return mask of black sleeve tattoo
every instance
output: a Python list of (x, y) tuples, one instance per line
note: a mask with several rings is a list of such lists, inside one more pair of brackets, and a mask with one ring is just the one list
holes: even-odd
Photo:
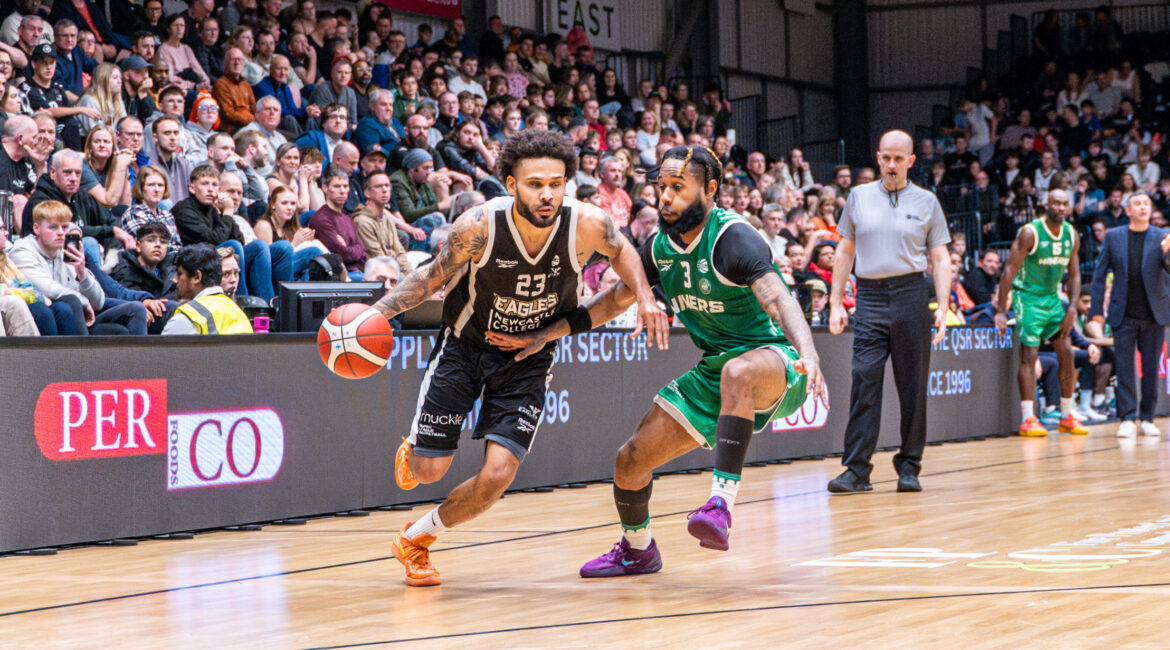
[(463, 268), (483, 252), (487, 238), (487, 224), (483, 207), (477, 207), (459, 217), (456, 221), (447, 241), (438, 256), (428, 263), (417, 268), (400, 281), (394, 289), (384, 295), (374, 306), (388, 319), (392, 318), (420, 304), (441, 288)]

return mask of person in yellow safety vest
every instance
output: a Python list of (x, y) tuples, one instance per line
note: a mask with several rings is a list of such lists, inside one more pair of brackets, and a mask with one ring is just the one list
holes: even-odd
[(175, 264), (177, 270), (176, 287), (179, 298), (184, 301), (162, 332), (163, 335), (223, 334), (252, 334), (253, 330), (247, 317), (231, 298), (226, 295), (220, 285), (222, 270), (221, 260), (216, 250), (207, 243), (182, 247), (176, 255)]

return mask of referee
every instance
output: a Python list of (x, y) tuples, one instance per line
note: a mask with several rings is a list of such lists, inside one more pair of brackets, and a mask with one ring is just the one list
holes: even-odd
[(907, 172), (915, 160), (912, 137), (897, 129), (883, 134), (876, 157), (882, 179), (856, 187), (850, 192), (838, 226), (839, 241), (833, 266), (829, 324), (831, 334), (842, 333), (849, 316), (842, 306), (843, 288), (856, 259), (857, 288), (849, 420), (845, 433), (843, 463), (847, 469), (827, 485), (831, 493), (852, 493), (873, 490), (869, 479), (873, 466), (870, 461), (879, 437), (884, 370), (887, 358), (892, 356), (893, 373), (901, 407), (901, 450), (893, 459), (898, 475), (898, 492), (921, 492), (918, 476), (926, 437), (926, 405), (931, 323), (929, 308), (930, 288), (924, 274), (927, 269), (928, 254), (934, 270), (933, 284), (938, 306), (934, 314), (935, 343), (944, 338), (951, 283), (951, 270), (947, 245), (951, 240), (942, 208), (934, 194), (908, 182)]

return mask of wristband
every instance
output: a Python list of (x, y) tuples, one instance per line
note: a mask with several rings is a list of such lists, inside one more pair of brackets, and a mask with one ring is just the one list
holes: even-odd
[(592, 327), (592, 320), (586, 307), (579, 307), (566, 315), (566, 319), (569, 324), (571, 334), (576, 334), (589, 331)]

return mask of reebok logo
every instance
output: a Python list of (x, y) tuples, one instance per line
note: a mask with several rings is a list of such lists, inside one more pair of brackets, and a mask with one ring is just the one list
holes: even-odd
[(518, 264), (518, 260), (497, 259), (496, 261), (498, 268), (505, 269), (515, 268)]

